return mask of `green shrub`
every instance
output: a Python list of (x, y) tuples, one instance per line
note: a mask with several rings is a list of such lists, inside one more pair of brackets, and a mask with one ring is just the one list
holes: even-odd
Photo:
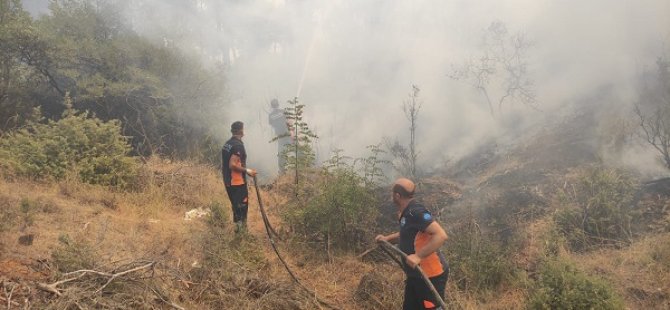
[(287, 212), (284, 213), (285, 219), (296, 232), (312, 241), (323, 244), (334, 249), (349, 250), (359, 249), (362, 244), (368, 242), (372, 234), (377, 213), (377, 200), (371, 187), (367, 186), (364, 178), (356, 173), (355, 168), (344, 163), (337, 152), (337, 158), (331, 161), (319, 176), (305, 189), (310, 191), (310, 195), (300, 195), (306, 200), (295, 200), (289, 204)]
[(30, 122), (26, 127), (10, 133), (0, 139), (0, 159), (5, 167), (17, 174), (37, 179), (41, 178), (62, 179), (71, 173), (76, 174), (80, 180), (88, 183), (124, 187), (132, 185), (138, 173), (138, 164), (134, 158), (127, 156), (130, 150), (127, 138), (121, 135), (120, 123), (116, 121), (104, 122), (94, 117), (89, 117), (88, 112), (77, 113), (69, 107), (58, 121), (50, 120), (46, 123)]
[(510, 252), (491, 239), (484, 236), (476, 229), (474, 224), (456, 231), (451, 234), (447, 243), (449, 247), (444, 252), (451, 269), (451, 273), (450, 278), (456, 279), (458, 287), (465, 291), (483, 292), (489, 290), (494, 290), (500, 287), (504, 284), (509, 284), (513, 282), (517, 279), (517, 270), (510, 260)]
[(563, 261), (557, 260), (552, 260), (544, 263), (540, 270), (539, 276), (534, 290), (529, 298), (528, 309), (624, 309), (623, 303), (620, 297), (616, 295), (612, 288), (606, 284), (603, 280), (589, 276), (576, 269), (573, 265)]
[(83, 269), (92, 269), (95, 265), (95, 254), (93, 248), (86, 242), (73, 240), (67, 235), (60, 235), (58, 240), (62, 245), (52, 253), (52, 259), (57, 268), (61, 272), (70, 272)]
[(596, 246), (609, 245), (618, 245), (628, 243), (632, 237), (631, 220), (635, 215), (635, 211), (630, 207), (635, 191), (635, 183), (631, 177), (618, 170), (601, 168), (593, 170), (583, 175), (572, 193), (563, 193), (565, 208), (555, 214), (555, 220), (560, 231), (566, 238), (572, 250), (587, 250)]

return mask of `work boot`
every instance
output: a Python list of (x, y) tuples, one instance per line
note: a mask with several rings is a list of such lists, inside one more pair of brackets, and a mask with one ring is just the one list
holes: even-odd
[(235, 222), (235, 233), (240, 233), (242, 230), (242, 222)]

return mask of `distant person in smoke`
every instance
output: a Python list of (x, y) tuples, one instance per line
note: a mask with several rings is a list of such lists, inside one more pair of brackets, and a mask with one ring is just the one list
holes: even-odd
[(232, 137), (226, 142), (222, 149), (222, 173), (224, 182), (229, 199), (231, 203), (233, 214), (233, 221), (236, 226), (236, 232), (245, 231), (248, 208), (248, 191), (246, 179), (246, 175), (253, 177), (256, 175), (256, 171), (246, 167), (246, 162), (247, 156), (242, 138), (244, 135), (244, 123), (237, 121), (231, 124)]
[(406, 274), (403, 310), (426, 309), (441, 309), (438, 302), (416, 268), (417, 264), (424, 271), (443, 299), (449, 271), (447, 263), (439, 249), (448, 238), (446, 233), (440, 225), (435, 220), (430, 212), (420, 203), (416, 202), (414, 198), (415, 184), (407, 178), (401, 178), (396, 180), (392, 188), (392, 196), (393, 202), (398, 208), (399, 231), (388, 235), (377, 235), (375, 240), (382, 240), (399, 244), (399, 249), (408, 255), (407, 260), (403, 262), (403, 268)]
[(271, 99), (271, 110), (269, 114), (269, 123), (273, 128), (275, 137), (281, 137), (277, 139), (277, 161), (280, 174), (283, 174), (285, 170), (286, 160), (282, 153), (285, 149), (286, 145), (291, 143), (291, 138), (287, 121), (284, 110), (279, 107), (279, 103), (277, 99)]

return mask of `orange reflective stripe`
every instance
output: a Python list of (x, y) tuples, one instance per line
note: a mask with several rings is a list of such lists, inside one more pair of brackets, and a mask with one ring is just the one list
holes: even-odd
[[(437, 276), (443, 273), (444, 270), (437, 253), (433, 252), (427, 257), (423, 259), (419, 265), (423, 270), (429, 278)], [(418, 252), (426, 245), (430, 238), (429, 234), (423, 232), (419, 232), (416, 236), (414, 244), (415, 246), (415, 251)]]
[(424, 300), (423, 302), (424, 308), (431, 309), (431, 308), (435, 308), (435, 304), (434, 304), (431, 302), (427, 300)]
[(242, 173), (234, 171), (232, 171), (231, 176), (232, 174), (231, 185), (241, 185), (245, 184), (244, 181), (244, 179)]
[(241, 185), (245, 184), (243, 176), (243, 173), (235, 171), (233, 166), (241, 166), (241, 162), (240, 158), (238, 154), (232, 154), (230, 161), (229, 166), (231, 170), (231, 185)]

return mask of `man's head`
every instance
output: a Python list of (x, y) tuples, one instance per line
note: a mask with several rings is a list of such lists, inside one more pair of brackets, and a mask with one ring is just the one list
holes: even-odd
[(413, 199), (415, 190), (415, 184), (411, 180), (404, 178), (398, 178), (394, 183), (392, 189), (392, 194), (393, 202), (402, 209), (409, 203), (409, 201)]
[(272, 99), (271, 102), (271, 107), (273, 108), (277, 108), (279, 107), (279, 103), (277, 99), (275, 98), (276, 99)]
[(244, 134), (244, 126), (243, 122), (239, 121), (235, 121), (231, 126), (231, 133), (235, 136), (243, 136)]

